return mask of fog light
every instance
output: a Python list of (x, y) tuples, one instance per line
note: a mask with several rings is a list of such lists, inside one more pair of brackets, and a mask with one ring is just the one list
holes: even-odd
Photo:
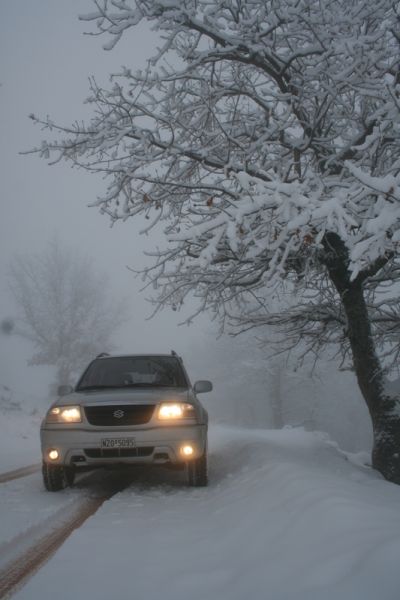
[(48, 457), (52, 460), (57, 460), (59, 458), (59, 454), (58, 450), (54, 449), (52, 449), (48, 451)]
[(192, 456), (194, 452), (194, 448), (190, 445), (185, 445), (181, 447), (181, 454), (182, 454), (187, 457)]

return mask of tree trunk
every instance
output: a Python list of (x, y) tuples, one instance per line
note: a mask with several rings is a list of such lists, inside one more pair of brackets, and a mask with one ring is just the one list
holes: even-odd
[(352, 351), (355, 371), (360, 389), (367, 404), (371, 416), (374, 438), (372, 457), (372, 466), (382, 473), (386, 479), (400, 484), (400, 414), (396, 413), (396, 399), (384, 393), (384, 375), (379, 361), (376, 355), (375, 348), (371, 333), (369, 318), (362, 287), (361, 285), (350, 285), (343, 295), (342, 299), (348, 322), (348, 335)]
[(347, 320), (347, 334), (352, 352), (354, 368), (359, 387), (368, 407), (372, 422), (374, 440), (373, 441), (372, 464), (386, 479), (400, 485), (400, 410), (396, 409), (398, 399), (385, 393), (385, 380), (381, 364), (376, 354), (374, 341), (372, 335), (368, 311), (364, 295), (363, 283), (364, 279), (360, 276), (351, 283), (348, 270), (348, 253), (342, 241), (334, 234), (327, 234), (325, 244), (327, 255), (325, 262), (330, 277), (341, 298)]

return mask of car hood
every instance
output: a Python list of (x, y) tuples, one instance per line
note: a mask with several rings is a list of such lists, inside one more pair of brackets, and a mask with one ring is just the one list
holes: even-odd
[(123, 389), (115, 389), (93, 390), (75, 392), (59, 398), (53, 404), (53, 406), (71, 405), (76, 404), (82, 405), (101, 404), (155, 404), (160, 402), (169, 401), (189, 402), (194, 400), (194, 396), (191, 390), (182, 388), (125, 388)]

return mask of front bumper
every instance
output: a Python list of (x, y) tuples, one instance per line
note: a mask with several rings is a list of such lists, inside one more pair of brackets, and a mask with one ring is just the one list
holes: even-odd
[[(43, 460), (48, 463), (68, 466), (72, 465), (84, 467), (120, 464), (179, 464), (188, 459), (181, 455), (181, 447), (186, 444), (190, 444), (194, 448), (194, 452), (190, 459), (197, 458), (206, 452), (207, 445), (207, 425), (190, 425), (154, 427), (145, 429), (126, 429), (117, 432), (101, 429), (75, 428), (46, 425), (41, 430), (41, 444)], [(107, 438), (134, 438), (135, 446), (131, 448), (102, 449), (100, 441)], [(50, 460), (48, 454), (51, 449), (56, 449), (59, 455), (57, 460)]]

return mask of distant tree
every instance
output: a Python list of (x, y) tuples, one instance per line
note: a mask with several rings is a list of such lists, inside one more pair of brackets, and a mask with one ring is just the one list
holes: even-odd
[[(400, 397), (385, 388), (385, 368), (378, 354), (376, 333), (382, 336), (384, 355), (399, 348), (397, 301), (375, 296), (381, 283), (399, 280), (400, 212), (400, 21), (398, 4), (390, 0), (213, 0), (102, 0), (85, 20), (95, 22), (99, 32), (111, 34), (105, 49), (111, 49), (126, 31), (146, 21), (162, 33), (163, 43), (144, 70), (135, 72), (126, 67), (113, 77), (110, 91), (99, 87), (93, 80), (89, 101), (93, 106), (93, 117), (87, 125), (76, 122), (72, 127), (57, 127), (49, 120), (37, 121), (62, 135), (62, 140), (43, 142), (36, 152), (64, 160), (109, 177), (109, 186), (97, 204), (113, 221), (143, 215), (149, 220), (146, 231), (164, 221), (168, 246), (153, 253), (154, 265), (146, 271), (150, 283), (159, 291), (159, 304), (177, 307), (193, 292), (200, 302), (199, 311), (209, 308), (225, 322), (234, 313), (250, 327), (275, 321), (268, 308), (268, 298), (284, 281), (295, 289), (299, 304), (274, 316), (299, 330), (300, 339), (337, 340), (350, 353), (357, 380), (369, 410), (374, 430), (373, 464), (387, 479), (400, 483)], [(378, 330), (371, 328), (371, 318), (380, 323)], [(327, 293), (335, 302), (326, 303)]]
[(0, 324), (0, 332), (6, 336), (11, 335), (14, 330), (15, 326), (14, 320), (11, 318), (7, 317), (2, 320)]
[(31, 365), (53, 365), (57, 368), (56, 384), (70, 384), (88, 361), (101, 351), (106, 351), (110, 348), (112, 336), (124, 320), (125, 309), (120, 301), (114, 301), (110, 298), (107, 283), (96, 270), (92, 261), (72, 252), (55, 241), (49, 244), (43, 252), (35, 256), (27, 255), (15, 258), (11, 264), (9, 280), (18, 313), (16, 333), (31, 341), (35, 350), (30, 361)]

